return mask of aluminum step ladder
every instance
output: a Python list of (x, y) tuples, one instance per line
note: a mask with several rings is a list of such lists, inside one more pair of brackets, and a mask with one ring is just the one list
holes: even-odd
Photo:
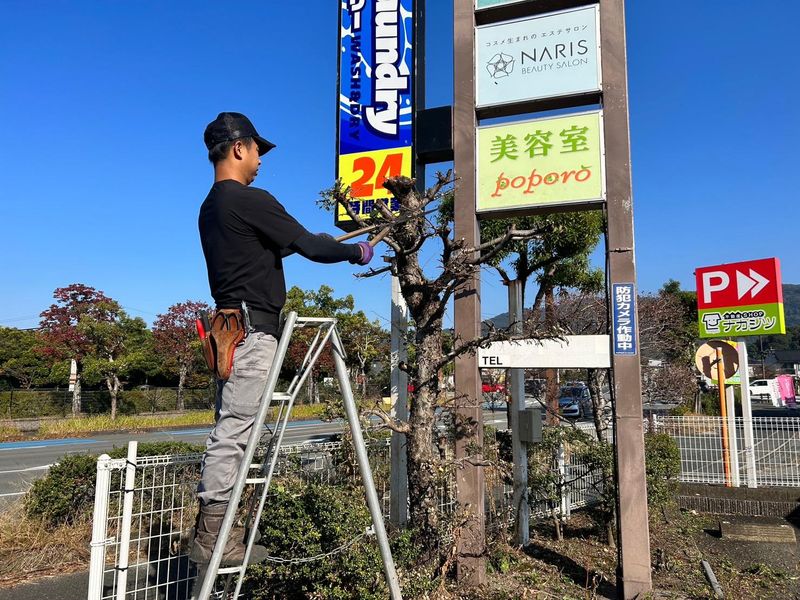
[[(337, 377), (372, 520), (374, 532), (378, 542), (386, 580), (392, 600), (402, 600), (400, 588), (370, 467), (353, 394), (344, 360), (345, 352), (334, 318), (298, 317), (295, 312), (289, 312), (283, 321), (282, 332), (260, 404), (248, 441), (213, 553), (207, 565), (198, 565), (198, 573), (192, 598), (196, 600), (238, 600), (258, 526), (280, 452), (281, 443), (296, 398), (327, 343), (331, 343)], [(242, 565), (230, 567), (220, 567), (223, 552), (234, 525), (239, 502), (247, 485), (254, 485), (244, 525), (248, 532), (244, 561)], [(302, 363), (286, 391), (280, 392), (275, 390), (280, 372), (293, 334), (301, 329), (316, 330)], [(256, 451), (260, 445), (268, 411), (273, 401), (278, 403), (277, 417), (273, 426), (267, 429), (268, 441), (262, 463), (253, 463)], [(197, 586), (201, 581), (203, 585), (197, 591)]]

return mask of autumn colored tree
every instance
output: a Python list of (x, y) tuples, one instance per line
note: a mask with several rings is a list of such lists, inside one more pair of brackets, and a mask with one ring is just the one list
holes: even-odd
[(78, 416), (81, 411), (81, 389), (85, 360), (94, 350), (94, 345), (85, 328), (79, 325), (87, 320), (107, 320), (109, 305), (114, 302), (102, 292), (80, 283), (76, 283), (69, 286), (55, 289), (53, 296), (56, 301), (47, 309), (41, 313), (40, 327), (41, 331), (41, 350), (44, 354), (57, 360), (66, 359), (75, 359), (77, 366), (77, 377), (73, 391), (72, 410), (73, 416)]
[(188, 300), (170, 306), (165, 314), (158, 315), (153, 327), (153, 333), (156, 353), (162, 358), (162, 366), (165, 371), (178, 375), (177, 410), (184, 411), (184, 390), (188, 377), (204, 364), (201, 352), (201, 344), (196, 331), (195, 320), (199, 312), (212, 310), (206, 302)]
[(75, 359), (77, 366), (77, 378), (73, 394), (72, 414), (77, 417), (81, 411), (81, 384), (85, 377), (104, 382), (110, 394), (112, 418), (116, 418), (119, 392), (122, 388), (122, 378), (138, 362), (148, 334), (146, 325), (142, 319), (129, 317), (118, 303), (99, 290), (77, 283), (54, 291), (55, 303), (41, 314), (41, 352), (58, 359)]

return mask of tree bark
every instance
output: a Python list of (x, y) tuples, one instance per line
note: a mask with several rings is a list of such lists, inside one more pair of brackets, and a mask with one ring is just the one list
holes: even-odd
[(439, 392), (435, 368), (436, 362), (440, 359), (442, 350), (441, 339), (441, 321), (437, 319), (423, 329), (418, 329), (416, 335), (417, 357), (417, 373), (413, 400), (410, 404), (410, 413), (409, 418), (411, 429), (407, 436), (407, 452), (411, 525), (418, 533), (420, 543), (428, 550), (432, 551), (437, 544), (438, 512), (436, 497), (437, 476), (440, 458), (434, 451), (435, 408)]
[(117, 416), (118, 400), (118, 396), (121, 385), (120, 381), (116, 374), (114, 374), (106, 377), (106, 382), (111, 398), (111, 419), (115, 420)]
[(593, 420), (598, 440), (603, 441), (606, 428), (606, 424), (603, 420), (603, 416), (606, 405), (606, 403), (602, 396), (602, 390), (600, 374), (597, 369), (587, 369), (587, 377), (593, 410)]
[(184, 389), (185, 383), (188, 373), (188, 369), (186, 365), (181, 365), (179, 371), (179, 378), (177, 396), (177, 400), (176, 411), (184, 411), (185, 406), (184, 399)]

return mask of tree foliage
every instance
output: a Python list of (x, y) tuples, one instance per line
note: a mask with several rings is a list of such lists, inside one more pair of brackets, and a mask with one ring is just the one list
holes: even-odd
[(153, 327), (153, 338), (155, 354), (161, 358), (162, 369), (168, 372), (178, 376), (178, 389), (177, 410), (183, 410), (184, 406), (183, 390), (189, 377), (195, 372), (202, 369), (204, 364), (200, 341), (196, 331), (195, 320), (200, 312), (210, 311), (210, 307), (206, 302), (188, 300), (170, 306), (166, 313), (158, 315)]
[(40, 343), (36, 332), (32, 330), (21, 330), (13, 328), (0, 327), (0, 376), (9, 384), (14, 387), (20, 387), (28, 389), (32, 387), (47, 384), (51, 379), (51, 372), (53, 361), (37, 350)]
[(41, 349), (44, 354), (57, 359), (75, 359), (77, 366), (77, 378), (73, 399), (73, 414), (77, 415), (80, 411), (80, 397), (81, 383), (84, 377), (92, 381), (103, 381), (111, 394), (112, 404), (112, 418), (116, 417), (118, 393), (122, 388), (121, 378), (128, 374), (132, 368), (144, 359), (143, 353), (149, 333), (145, 323), (141, 318), (132, 318), (127, 315), (118, 302), (91, 287), (78, 283), (62, 288), (57, 288), (53, 295), (56, 302), (41, 314)]

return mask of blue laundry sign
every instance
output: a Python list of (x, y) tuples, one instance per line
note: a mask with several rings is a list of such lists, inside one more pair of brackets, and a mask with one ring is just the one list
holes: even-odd
[(619, 283), (612, 285), (613, 329), (612, 335), (613, 341), (613, 354), (618, 355), (637, 355), (637, 347), (635, 317), (636, 313), (636, 295), (634, 283)]

